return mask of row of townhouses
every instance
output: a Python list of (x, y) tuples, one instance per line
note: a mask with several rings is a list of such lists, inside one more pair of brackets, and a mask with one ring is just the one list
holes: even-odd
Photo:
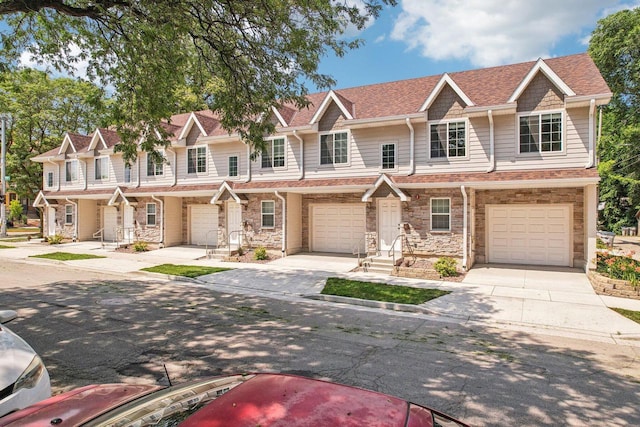
[(477, 263), (517, 263), (588, 268), (595, 255), (598, 177), (596, 147), (599, 125), (598, 107), (608, 103), (612, 94), (588, 54), (577, 55), (310, 94), (310, 108), (273, 107), (271, 119), (276, 125), (276, 133), (265, 137), (266, 149), (252, 161), (250, 148), (237, 137), (221, 128), (214, 112), (201, 111), (173, 116), (167, 126), (171, 134), (170, 146), (163, 151), (167, 162), (157, 165), (141, 150), (135, 164), (127, 165), (113, 147), (120, 141), (113, 130), (98, 128), (90, 135), (67, 134), (60, 147), (31, 159), (43, 164), (43, 187), (34, 204), (44, 210), (44, 232), (80, 240), (145, 241), (163, 246), (180, 245), (226, 246), (239, 244), (277, 249), (285, 255), (302, 251), (345, 253), (393, 250), (400, 240), (422, 256), (455, 256), (465, 269)]

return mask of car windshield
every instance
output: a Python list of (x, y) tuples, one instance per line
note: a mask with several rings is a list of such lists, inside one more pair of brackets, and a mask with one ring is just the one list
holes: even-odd
[(107, 413), (87, 424), (91, 426), (133, 427), (154, 426), (168, 427), (177, 425), (208, 402), (215, 399), (237, 386), (254, 377), (254, 375), (238, 375), (214, 379), (168, 388), (136, 400)]

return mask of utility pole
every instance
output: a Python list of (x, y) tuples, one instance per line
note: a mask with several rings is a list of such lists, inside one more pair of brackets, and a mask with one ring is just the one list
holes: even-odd
[(0, 237), (7, 237), (6, 222), (7, 222), (6, 215), (6, 131), (6, 117), (4, 114), (0, 114), (1, 128), (1, 141), (0, 164), (0, 177), (2, 184), (0, 192), (0, 195), (2, 199), (0, 205)]

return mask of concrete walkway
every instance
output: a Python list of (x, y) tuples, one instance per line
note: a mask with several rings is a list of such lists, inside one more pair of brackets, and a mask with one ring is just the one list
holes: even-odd
[(356, 258), (326, 254), (297, 254), (265, 264), (233, 263), (203, 259), (205, 249), (196, 247), (174, 247), (137, 254), (119, 253), (103, 249), (96, 242), (82, 242), (54, 246), (37, 243), (16, 243), (12, 249), (0, 249), (0, 257), (36, 263), (51, 263), (52, 261), (29, 257), (33, 255), (60, 251), (101, 255), (107, 258), (63, 262), (68, 266), (120, 274), (127, 276), (142, 274), (139, 269), (165, 263), (230, 267), (234, 270), (198, 277), (198, 280), (190, 280), (191, 284), (222, 292), (257, 295), (275, 298), (319, 304), (349, 303), (351, 307), (363, 310), (386, 310), (390, 306), (380, 303), (346, 299), (336, 299), (332, 302), (323, 301), (320, 293), (327, 277), (335, 276), (394, 284), (450, 290), (450, 294), (418, 306), (393, 306), (398, 315), (420, 316), (437, 321), (452, 322), (469, 325), (480, 325), (545, 334), (616, 343), (640, 347), (640, 325), (609, 309), (614, 306), (640, 312), (640, 301), (596, 295), (584, 274), (581, 270), (490, 265), (478, 265), (468, 272), (463, 282), (434, 281), (419, 279), (398, 278), (372, 273), (350, 272), (356, 265)]

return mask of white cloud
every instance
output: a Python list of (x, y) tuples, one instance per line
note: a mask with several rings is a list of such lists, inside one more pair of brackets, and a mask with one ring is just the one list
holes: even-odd
[(390, 39), (405, 42), (409, 49), (418, 49), (423, 56), (437, 60), (468, 60), (475, 66), (490, 66), (530, 60), (550, 56), (552, 48), (564, 37), (570, 35), (580, 37), (583, 32), (594, 25), (607, 9), (620, 7), (620, 0), (543, 0), (533, 1), (511, 0), (403, 0), (399, 6), (402, 10), (395, 23)]
[(88, 61), (84, 60), (78, 59), (81, 52), (79, 46), (74, 44), (69, 47), (69, 55), (67, 55), (68, 60), (67, 63), (72, 65), (70, 72), (57, 70), (51, 62), (44, 60), (37, 55), (28, 50), (22, 51), (19, 61), (21, 66), (48, 72), (54, 76), (59, 77), (68, 77), (86, 79), (87, 77)]

